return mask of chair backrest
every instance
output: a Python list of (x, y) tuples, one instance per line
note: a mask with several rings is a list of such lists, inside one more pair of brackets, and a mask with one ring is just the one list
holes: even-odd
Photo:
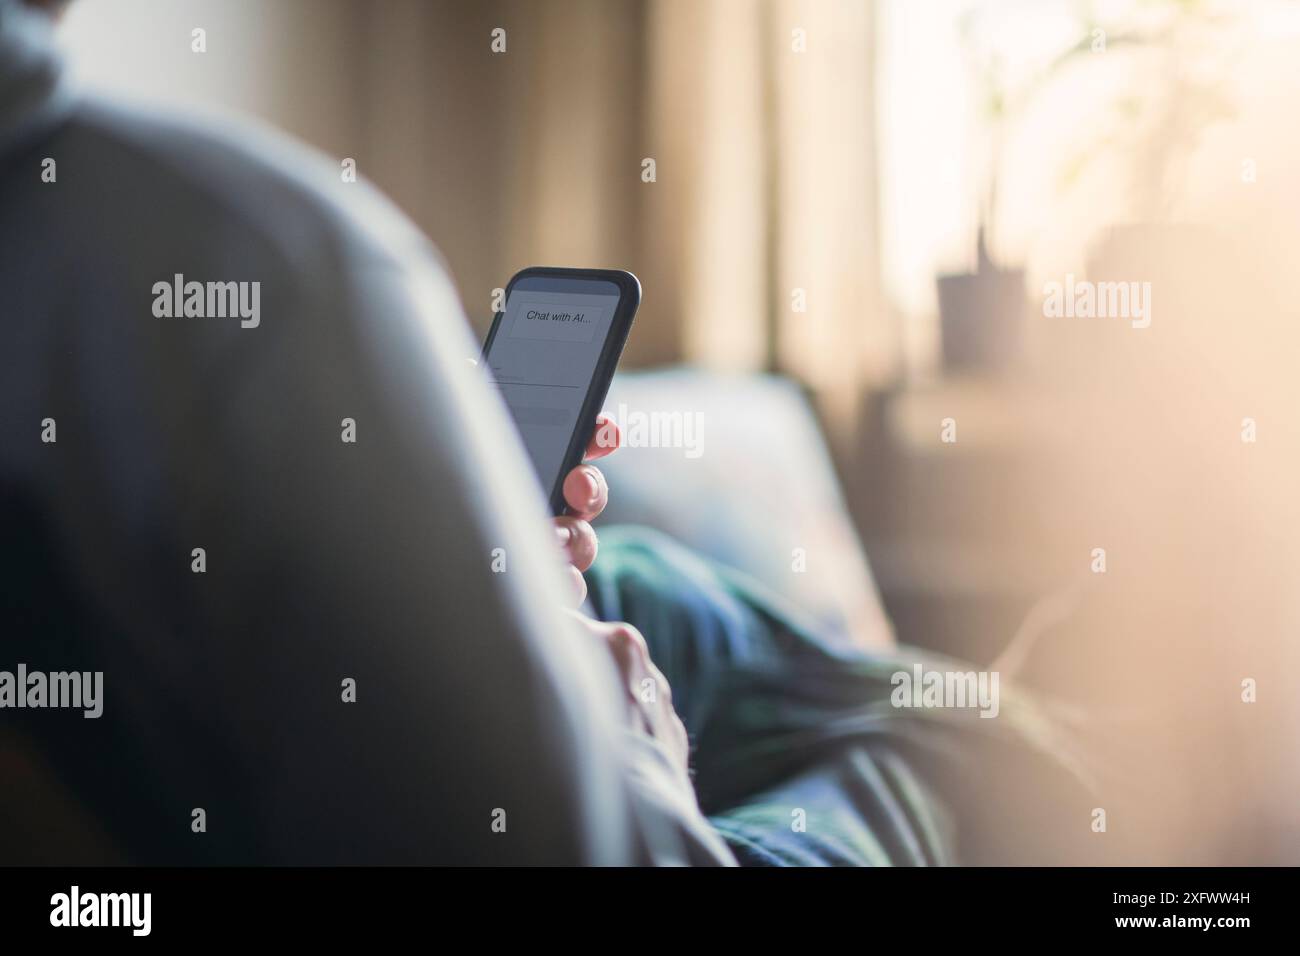
[(610, 507), (601, 520), (641, 524), (666, 532), (702, 554), (743, 571), (817, 619), (832, 634), (859, 646), (885, 648), (894, 642), (862, 545), (849, 517), (831, 459), (810, 406), (794, 382), (773, 376), (727, 375), (685, 369), (619, 374), (605, 406), (623, 429), (624, 449), (601, 464), (611, 483)]

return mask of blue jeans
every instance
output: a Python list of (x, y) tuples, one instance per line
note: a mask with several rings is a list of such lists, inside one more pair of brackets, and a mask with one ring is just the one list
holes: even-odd
[(1085, 832), (1089, 798), (1071, 741), (1022, 690), (1002, 686), (998, 719), (984, 721), (973, 711), (898, 708), (891, 703), (894, 675), (928, 659), (933, 667), (971, 670), (971, 665), (930, 659), (905, 649), (884, 655), (845, 651), (799, 612), (739, 573), (701, 558), (657, 531), (618, 526), (602, 530), (600, 558), (587, 575), (591, 603), (598, 618), (628, 621), (644, 633), (653, 658), (673, 688), (674, 702), (692, 740), (692, 768), (701, 807), (744, 865), (940, 865), (956, 863), (1061, 862), (1059, 855), (1073, 853), (1074, 832)]

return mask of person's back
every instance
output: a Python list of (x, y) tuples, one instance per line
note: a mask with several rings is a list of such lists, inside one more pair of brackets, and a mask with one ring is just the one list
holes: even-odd
[[(6, 710), (0, 760), (14, 785), (0, 808), (0, 844), (10, 856), (69, 863), (93, 858), (154, 862), (683, 862), (712, 837), (689, 800), (637, 794), (644, 781), (620, 743), (610, 662), (578, 642), (564, 614), (559, 562), (547, 551), (543, 503), (501, 408), (468, 359), (476, 353), (450, 285), (423, 237), (362, 184), (344, 182), (337, 166), (258, 134), (235, 140), (65, 94), (41, 17), (0, 0), (0, 523), (5, 528), (0, 670), (103, 673), (102, 716), (38, 707)], [(55, 849), (37, 831), (76, 819), (103, 838)], [(492, 573), (493, 554), (505, 554), (506, 573)]]

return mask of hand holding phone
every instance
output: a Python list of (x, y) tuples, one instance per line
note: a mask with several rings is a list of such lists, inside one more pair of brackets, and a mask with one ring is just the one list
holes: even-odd
[(626, 271), (533, 267), (519, 272), (507, 285), (505, 311), (496, 315), (484, 347), (484, 362), (518, 429), (554, 515), (564, 514), (563, 481), (568, 472), (579, 464), (604, 401), (641, 297), (637, 277)]

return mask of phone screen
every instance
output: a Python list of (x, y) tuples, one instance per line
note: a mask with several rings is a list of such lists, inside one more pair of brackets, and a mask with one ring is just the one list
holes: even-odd
[(623, 292), (618, 284), (608, 280), (524, 274), (511, 284), (504, 311), (488, 343), (485, 357), (491, 376), (507, 405), (554, 511), (563, 506), (559, 486), (584, 408), (593, 389), (601, 390), (597, 400), (602, 400), (613, 368), (601, 369), (606, 345), (615, 325)]

